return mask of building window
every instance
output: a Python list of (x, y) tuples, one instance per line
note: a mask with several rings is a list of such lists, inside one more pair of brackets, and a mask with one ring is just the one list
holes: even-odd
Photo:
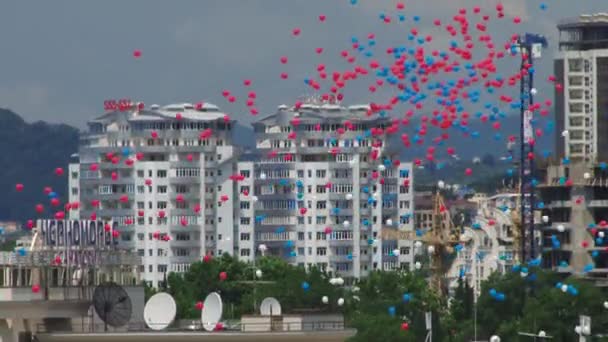
[(242, 257), (246, 257), (250, 256), (250, 249), (242, 249), (240, 250), (240, 254)]
[(325, 247), (319, 247), (318, 249), (317, 247), (316, 254), (318, 256), (325, 256), (327, 253), (327, 248)]
[(162, 194), (167, 193), (167, 186), (157, 186), (157, 193), (161, 193)]
[(167, 270), (167, 265), (159, 265), (161, 264), (157, 265), (158, 272), (161, 273), (165, 273)]
[(166, 178), (167, 176), (167, 171), (165, 170), (157, 170), (157, 177), (160, 178)]
[(241, 233), (240, 236), (240, 240), (243, 241), (249, 241), (250, 239), (250, 233)]

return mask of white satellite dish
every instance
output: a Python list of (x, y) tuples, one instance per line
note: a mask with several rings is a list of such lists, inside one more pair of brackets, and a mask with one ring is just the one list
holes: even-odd
[(162, 330), (169, 326), (174, 320), (176, 313), (176, 303), (172, 296), (166, 293), (157, 293), (149, 299), (144, 308), (144, 319), (147, 326), (153, 330)]
[(218, 293), (214, 292), (209, 294), (206, 298), (204, 302), (204, 306), (201, 315), (201, 320), (203, 327), (206, 331), (214, 331), (216, 327), (217, 323), (219, 323), (221, 319), (223, 307), (221, 296)]
[(281, 314), (281, 306), (279, 302), (276, 298), (270, 297), (264, 299), (261, 303), (260, 307), (260, 311), (261, 315), (266, 316), (280, 316)]

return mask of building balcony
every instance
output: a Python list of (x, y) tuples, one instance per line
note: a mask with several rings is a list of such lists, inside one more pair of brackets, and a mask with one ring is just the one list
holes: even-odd
[(330, 239), (326, 241), (328, 241), (328, 245), (331, 247), (336, 247), (351, 246), (354, 244), (354, 240), (350, 239), (346, 240), (342, 240)]
[(555, 201), (551, 201), (548, 203), (546, 205), (547, 208), (568, 208), (572, 206), (572, 201), (568, 200), (553, 200)]
[(201, 178), (202, 177), (170, 177), (169, 179), (169, 183), (171, 184), (175, 184), (179, 185), (184, 184), (200, 184)]
[(603, 199), (601, 200), (592, 200), (587, 203), (587, 206), (590, 207), (598, 208), (599, 207), (608, 207), (608, 200)]

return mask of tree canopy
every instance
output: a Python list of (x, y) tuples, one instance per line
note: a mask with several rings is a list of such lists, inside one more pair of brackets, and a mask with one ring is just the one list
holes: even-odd
[[(237, 320), (244, 314), (255, 314), (262, 299), (271, 296), (280, 300), (283, 311), (288, 313), (303, 309), (327, 312), (342, 312), (349, 327), (357, 328), (357, 334), (351, 341), (424, 341), (426, 335), (425, 312), (433, 313), (433, 341), (453, 342), (489, 339), (491, 335), (499, 335), (503, 341), (528, 341), (517, 332), (537, 333), (541, 330), (554, 337), (554, 341), (571, 341), (577, 339), (574, 330), (582, 313), (592, 317), (592, 331), (605, 334), (608, 329), (608, 310), (603, 306), (608, 297), (606, 292), (583, 279), (563, 276), (554, 272), (530, 267), (524, 276), (518, 271), (501, 274), (495, 273), (482, 283), (479, 297), (475, 306), (473, 289), (466, 279), (460, 279), (453, 296), (449, 301), (436, 295), (427, 284), (425, 271), (408, 272), (402, 271), (377, 271), (349, 286), (337, 286), (329, 283), (333, 275), (314, 267), (309, 269), (291, 265), (278, 258), (266, 257), (257, 260), (255, 265), (242, 262), (231, 256), (225, 255), (210, 261), (193, 263), (188, 272), (181, 274), (171, 273), (167, 280), (167, 291), (175, 298), (178, 308), (178, 318), (198, 319), (201, 315), (195, 305), (213, 291), (221, 293), (224, 303), (224, 319)], [(328, 304), (321, 302), (324, 296), (328, 296)], [(344, 299), (344, 306), (337, 305), (340, 298)], [(261, 270), (262, 277), (256, 277), (256, 270)], [(224, 280), (219, 277), (223, 271), (227, 275)], [(402, 329), (402, 323), (408, 323), (408, 329)], [(503, 294), (505, 298), (497, 298), (496, 293)], [(566, 293), (560, 286), (567, 285)], [(477, 317), (475, 330), (475, 308)]]

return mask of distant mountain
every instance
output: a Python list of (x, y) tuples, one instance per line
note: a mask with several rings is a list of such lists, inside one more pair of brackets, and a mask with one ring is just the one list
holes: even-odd
[[(35, 205), (39, 203), (43, 204), (47, 210), (44, 216), (50, 216), (48, 196), (43, 193), (44, 187), (49, 186), (57, 193), (62, 201), (66, 201), (68, 197), (67, 188), (68, 172), (67, 168), (71, 154), (77, 152), (78, 140), (78, 130), (71, 126), (62, 124), (58, 125), (41, 122), (27, 123), (20, 116), (9, 110), (0, 108), (0, 194), (0, 220), (15, 220), (23, 222), (29, 218), (36, 218)], [(58, 167), (63, 167), (65, 171), (64, 175), (60, 177), (55, 175), (54, 170)], [(21, 182), (24, 186), (23, 192), (17, 193), (14, 186)]]

